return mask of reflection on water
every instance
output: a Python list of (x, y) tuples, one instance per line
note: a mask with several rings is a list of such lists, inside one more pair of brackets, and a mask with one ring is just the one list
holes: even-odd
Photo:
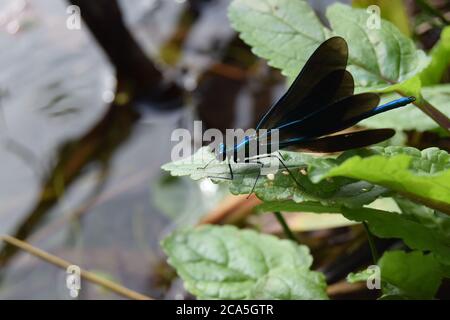
[[(2, 163), (0, 170), (0, 200), (2, 204), (0, 211), (1, 223), (0, 232), (10, 231), (17, 219), (28, 209), (39, 187), (39, 182), (36, 176), (41, 176), (45, 173), (57, 147), (69, 138), (77, 136), (89, 128), (104, 111), (104, 105), (101, 99), (101, 93), (105, 86), (104, 81), (111, 72), (110, 68), (94, 44), (90, 42), (85, 32), (69, 32), (64, 26), (64, 16), (57, 16), (58, 7), (65, 12), (62, 1), (33, 1), (24, 8), (32, 26), (12, 35), (4, 30), (0, 34), (0, 45), (2, 52), (0, 59), (0, 88), (7, 91), (8, 95), (2, 99), (1, 110), (4, 122), (2, 126), (2, 147), (1, 151)], [(9, 13), (9, 20), (14, 21), (14, 13), (21, 22), (21, 13), (10, 9), (16, 1), (7, 1), (3, 4)], [(27, 157), (27, 161), (17, 153), (18, 146), (33, 157)], [(98, 72), (90, 72), (95, 66)]]

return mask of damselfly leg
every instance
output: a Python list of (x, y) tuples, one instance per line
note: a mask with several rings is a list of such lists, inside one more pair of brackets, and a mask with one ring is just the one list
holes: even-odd
[[(228, 165), (230, 177), (211, 176), (207, 176), (207, 178), (212, 179), (218, 179), (232, 181), (234, 178), (234, 174), (231, 165), (230, 161), (227, 162)], [(206, 170), (206, 167), (205, 168)]]
[[(301, 190), (302, 187), (300, 183), (299, 183), (291, 171), (287, 166), (285, 163), (285, 160), (281, 153), (278, 150), (277, 153), (279, 155), (273, 154), (268, 154), (258, 155), (250, 159), (253, 160), (258, 160), (268, 158), (273, 158), (277, 159), (296, 184)], [(258, 178), (261, 175), (260, 172)], [(256, 187), (256, 182), (255, 185)], [(253, 188), (252, 191), (253, 193)]]

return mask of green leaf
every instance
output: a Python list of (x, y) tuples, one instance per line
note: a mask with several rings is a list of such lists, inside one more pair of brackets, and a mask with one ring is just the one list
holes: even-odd
[(355, 9), (345, 5), (337, 3), (329, 7), (327, 11), (327, 16), (331, 24), (334, 34), (342, 36), (348, 41), (350, 54), (348, 70), (351, 72), (360, 91), (376, 90), (384, 89), (394, 84), (403, 82), (413, 77), (425, 68), (428, 64), (429, 60), (423, 51), (417, 50), (412, 40), (403, 35), (393, 24), (383, 19), (379, 30), (367, 28), (367, 22), (369, 18), (369, 14), (365, 10)]
[[(282, 152), (288, 172), (281, 167), (272, 180), (263, 175), (258, 179), (254, 191), (259, 198), (265, 201), (272, 201), (293, 200), (297, 202), (314, 201), (326, 205), (344, 205), (350, 207), (359, 207), (370, 203), (378, 198), (387, 195), (389, 190), (399, 192), (420, 202), (444, 212), (448, 211), (448, 178), (450, 166), (450, 157), (447, 152), (432, 148), (422, 151), (413, 148), (403, 147), (394, 147), (380, 148), (375, 147), (367, 149), (347, 151), (338, 157), (324, 157), (292, 152)], [(164, 165), (163, 169), (171, 171), (172, 175), (189, 175), (195, 179), (211, 176), (215, 177), (220, 176), (229, 178), (229, 169), (226, 162), (220, 162), (215, 160), (205, 167), (214, 156), (207, 148), (202, 148), (190, 158)], [(260, 172), (260, 165), (255, 163), (232, 163), (234, 178), (230, 183), (230, 191), (234, 194), (247, 194), (251, 191)], [(261, 160), (266, 166), (268, 159)], [(367, 181), (357, 181), (361, 179)]]
[(199, 298), (208, 299), (243, 299), (266, 298), (314, 299), (326, 299), (324, 275), (309, 270), (312, 263), (312, 258), (307, 247), (298, 245), (288, 240), (281, 240), (273, 236), (260, 234), (251, 230), (240, 230), (231, 226), (202, 226), (197, 228), (178, 231), (163, 240), (162, 245), (165, 252), (169, 257), (169, 263), (175, 268), (185, 284), (186, 289)]
[[(413, 130), (422, 131), (431, 130), (436, 128), (439, 126), (434, 121), (414, 105), (408, 105), (408, 106), (377, 115), (367, 119), (360, 123), (362, 125), (371, 128), (384, 128), (388, 127), (400, 130)], [(448, 117), (450, 117), (450, 87), (449, 83), (444, 85), (440, 85), (427, 87), (422, 87), (422, 95), (427, 100), (434, 106), (435, 106)], [(401, 96), (397, 94), (391, 93), (392, 94), (383, 95), (381, 104), (394, 100)]]
[(332, 36), (337, 35), (343, 36), (348, 42), (350, 50), (349, 55), (349, 70), (354, 76), (358, 91), (379, 90), (407, 80), (422, 71), (430, 61), (423, 51), (416, 49), (412, 40), (406, 37), (390, 22), (383, 20), (380, 30), (369, 30), (366, 25), (369, 15), (365, 10), (356, 9), (340, 4), (334, 4), (328, 8), (327, 16), (334, 31), (327, 30), (319, 21), (308, 4), (303, 0), (294, 1), (290, 0), (234, 0), (230, 6), (229, 15), (233, 27), (239, 32), (242, 39), (251, 46), (254, 53), (268, 60), (270, 65), (282, 70), (282, 73), (291, 79), (295, 78), (311, 54), (323, 41)]
[(321, 23), (308, 3), (302, 0), (293, 1), (289, 0), (234, 0), (229, 9), (229, 16), (232, 26), (240, 32), (240, 37), (248, 44), (252, 46), (252, 50), (255, 54), (268, 60), (270, 65), (281, 70), (283, 74), (292, 79), (297, 75), (309, 57), (320, 44), (327, 39), (327, 30)]
[(375, 235), (381, 238), (401, 238), (409, 248), (425, 251), (432, 251), (439, 260), (446, 265), (450, 265), (450, 254), (449, 237), (436, 233), (433, 228), (430, 228), (405, 215), (394, 212), (390, 212), (366, 208), (355, 209), (342, 207), (342, 213), (348, 219), (360, 222), (366, 221), (371, 232)]
[(341, 176), (368, 181), (374, 184), (380, 185), (390, 189), (428, 206), (450, 214), (450, 159), (448, 153), (435, 148), (429, 148), (414, 156), (399, 153), (391, 155), (377, 155), (365, 158), (358, 156), (353, 157), (326, 173), (325, 178)]
[(370, 269), (364, 269), (364, 270), (354, 273), (352, 273), (348, 274), (346, 278), (347, 282), (352, 283), (363, 282), (367, 281), (368, 278), (373, 275), (373, 271)]
[(208, 147), (202, 147), (195, 153), (191, 156), (183, 159), (165, 164), (161, 168), (166, 171), (170, 172), (172, 176), (190, 176), (193, 180), (197, 180), (211, 176), (223, 174), (226, 172), (224, 168), (225, 168), (224, 163), (216, 161), (214, 155)]
[(276, 212), (280, 211), (289, 212), (300, 212), (323, 213), (342, 213), (341, 206), (327, 206), (322, 204), (318, 202), (313, 202), (309, 201), (298, 203), (291, 201), (276, 201), (272, 202), (266, 202), (256, 207), (256, 211), (261, 213), (268, 212)]
[[(413, 200), (444, 212), (449, 212), (450, 197), (449, 195), (450, 157), (447, 152), (434, 148), (421, 151), (413, 148), (397, 147), (378, 148), (374, 147), (366, 150), (348, 151), (337, 158), (314, 156), (301, 153), (289, 152), (281, 152), (290, 171), (280, 169), (272, 180), (265, 175), (258, 179), (254, 190), (257, 196), (266, 201), (276, 201), (292, 199), (297, 202), (314, 201), (328, 205), (341, 204), (351, 207), (356, 207), (370, 203), (379, 197), (387, 194), (388, 189), (407, 196)], [(217, 177), (230, 177), (227, 163), (214, 160), (210, 163), (214, 156), (207, 148), (202, 148), (190, 158), (164, 165), (163, 169), (171, 171), (172, 175), (190, 175), (194, 180), (210, 176)], [(230, 191), (235, 194), (247, 194), (251, 191), (260, 172), (260, 165), (256, 163), (232, 163), (234, 178), (231, 182)], [(264, 165), (268, 164), (269, 159), (261, 159)]]
[[(284, 162), (290, 170), (290, 174), (281, 168), (272, 180), (265, 176), (261, 176), (258, 180), (254, 192), (259, 198), (265, 201), (279, 201), (291, 199), (296, 202), (317, 201), (325, 205), (343, 204), (350, 207), (358, 207), (362, 205), (370, 203), (387, 192), (385, 188), (363, 181), (356, 181), (352, 179), (343, 178), (323, 179), (313, 181), (314, 177), (320, 172), (324, 173), (328, 172), (331, 168), (335, 167), (344, 161), (351, 155), (358, 154), (363, 155), (372, 154), (372, 150), (360, 150), (356, 151), (349, 151), (338, 157), (329, 157), (313, 156), (308, 154), (291, 152), (281, 152), (285, 160)], [(237, 177), (231, 182), (230, 191), (235, 194), (248, 194), (253, 189), (258, 173), (243, 174)]]
[[(329, 213), (343, 213), (343, 205), (328, 205), (318, 202), (309, 201), (301, 202), (296, 202), (288, 200), (282, 201), (273, 201), (265, 202), (255, 208), (256, 212), (261, 213), (282, 211), (283, 212), (302, 212), (326, 214)], [(391, 198), (380, 198), (366, 207), (368, 208), (377, 209), (387, 211), (387, 210), (400, 211), (400, 210), (396, 202)], [(407, 199), (401, 199), (404, 201), (408, 201)], [(431, 223), (434, 224), (435, 220)], [(449, 221), (450, 223), (450, 216)]]
[(414, 203), (409, 200), (402, 197), (396, 196), (395, 200), (399, 207), (402, 213), (402, 216), (412, 221), (416, 222), (430, 230), (438, 237), (440, 238), (442, 242), (450, 246), (450, 216), (440, 212), (419, 204)]
[[(239, 33), (242, 39), (251, 46), (254, 53), (268, 60), (270, 65), (280, 69), (292, 81), (300, 71), (311, 54), (323, 41), (332, 36), (338, 35), (343, 37), (347, 40), (349, 47), (349, 62), (348, 69), (352, 74), (355, 80), (356, 92), (368, 91), (391, 92), (397, 91), (403, 95), (414, 95), (417, 99), (416, 105), (448, 132), (450, 125), (450, 120), (425, 99), (421, 92), (421, 80), (420, 73), (430, 64), (430, 59), (422, 50), (418, 50), (412, 40), (404, 35), (390, 21), (382, 20), (380, 29), (370, 29), (367, 25), (371, 15), (365, 10), (352, 8), (346, 5), (337, 3), (329, 7), (326, 15), (332, 27), (332, 31), (321, 25), (319, 21), (307, 3), (303, 0), (294, 1), (284, 0), (234, 0), (230, 6), (229, 15), (232, 24)], [(440, 57), (446, 46), (441, 45), (436, 56)], [(432, 71), (436, 71), (436, 67), (432, 67)]]
[[(362, 181), (355, 181), (347, 178), (325, 179), (314, 184), (309, 177), (308, 170), (314, 168), (314, 172), (326, 172), (340, 163), (355, 152), (351, 151), (340, 157), (324, 157), (301, 153), (281, 151), (284, 161), (292, 176), (281, 166), (273, 180), (264, 175), (259, 178), (255, 187), (254, 191), (259, 198), (265, 201), (272, 201), (292, 199), (298, 202), (311, 200), (327, 203), (344, 203), (349, 206), (360, 206), (371, 202), (386, 192), (385, 188)], [(172, 175), (177, 176), (187, 175), (196, 180), (208, 177), (217, 177), (230, 178), (229, 169), (227, 163), (214, 160), (214, 156), (208, 148), (204, 147), (188, 158), (161, 166), (165, 170), (170, 171)], [(234, 194), (246, 194), (250, 193), (260, 172), (260, 165), (253, 163), (231, 163), (235, 178), (231, 181), (215, 178), (214, 182), (230, 182), (230, 191)], [(260, 159), (265, 166), (269, 164), (270, 159)], [(361, 150), (361, 154), (371, 152)]]
[[(387, 251), (378, 262), (379, 274), (381, 276), (383, 293), (382, 300), (415, 299), (432, 299), (435, 295), (445, 275), (442, 271), (443, 267), (435, 258), (432, 254), (425, 254), (419, 251), (415, 251), (407, 253), (402, 251)], [(347, 277), (348, 283), (353, 283), (367, 281), (370, 277), (374, 275), (374, 269), (371, 267), (356, 273), (350, 273)]]
[(422, 81), (423, 86), (427, 86), (439, 84), (441, 80), (443, 75), (447, 69), (450, 64), (450, 26), (446, 26), (442, 31), (440, 41), (434, 46), (431, 52), (431, 61), (428, 67), (420, 73), (420, 77)]
[(326, 285), (324, 276), (320, 273), (286, 266), (286, 267), (277, 268), (272, 270), (265, 276), (258, 280), (250, 295), (251, 299), (269, 299), (292, 300), (296, 300), (300, 299), (305, 300), (323, 300), (328, 299), (326, 292)]
[(402, 251), (387, 251), (378, 262), (381, 270), (381, 279), (389, 284), (383, 291), (388, 295), (400, 295), (415, 299), (432, 299), (435, 295), (441, 283), (443, 277), (440, 264), (431, 254), (427, 254), (417, 251), (406, 253)]
[(304, 211), (318, 213), (341, 213), (347, 219), (359, 222), (367, 222), (370, 230), (373, 234), (381, 238), (401, 238), (409, 248), (427, 251), (431, 251), (445, 264), (450, 265), (450, 217), (434, 210), (412, 203), (405, 199), (397, 198), (396, 201), (400, 204), (401, 212), (392, 212), (365, 207), (359, 208), (348, 208), (344, 206), (326, 206), (319, 203), (306, 202), (304, 203), (296, 203), (292, 201), (288, 201), (266, 202), (257, 207), (257, 212), (272, 212), (276, 211), (291, 212), (299, 212)]
[(422, 87), (422, 83), (418, 74), (402, 82), (397, 83), (388, 87), (384, 89), (378, 90), (378, 91), (382, 93), (397, 92), (401, 94), (403, 96), (413, 96), (417, 98), (418, 99), (422, 97), (421, 93)]

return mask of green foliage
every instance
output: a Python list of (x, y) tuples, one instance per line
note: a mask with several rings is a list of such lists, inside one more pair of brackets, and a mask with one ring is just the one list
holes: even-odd
[(407, 246), (414, 249), (433, 252), (435, 255), (443, 264), (450, 265), (450, 245), (449, 247), (450, 234), (443, 235), (435, 233), (433, 229), (413, 220), (402, 214), (366, 208), (355, 209), (347, 208), (342, 208), (342, 212), (345, 217), (351, 220), (360, 222), (367, 221), (370, 230), (373, 234), (381, 238), (397, 238), (402, 239)]
[(312, 258), (307, 247), (298, 245), (291, 241), (278, 239), (273, 236), (260, 234), (250, 230), (240, 230), (231, 226), (218, 227), (214, 226), (203, 226), (195, 229), (187, 229), (173, 233), (162, 242), (162, 246), (165, 252), (169, 257), (169, 263), (176, 268), (178, 273), (184, 281), (186, 289), (200, 298), (207, 299), (326, 299), (326, 284), (322, 274), (309, 270), (312, 263)]
[[(266, 175), (259, 178), (255, 188), (256, 196), (265, 201), (293, 199), (298, 202), (313, 200), (328, 203), (344, 203), (349, 206), (358, 206), (369, 203), (386, 192), (385, 188), (362, 181), (344, 178), (326, 179), (313, 183), (310, 178), (308, 172), (313, 169), (315, 173), (326, 171), (340, 163), (355, 152), (351, 151), (337, 158), (329, 157), (321, 157), (308, 154), (282, 151), (284, 162), (291, 172), (292, 176), (285, 170), (282, 167), (271, 181)], [(207, 147), (203, 147), (191, 157), (175, 162), (164, 165), (163, 169), (169, 171), (176, 176), (185, 175), (195, 179), (199, 179), (207, 177), (230, 177), (227, 163), (214, 160), (214, 156)], [(252, 189), (260, 170), (260, 165), (253, 163), (231, 163), (235, 178), (230, 183), (230, 191), (234, 194), (248, 194)], [(262, 164), (269, 165), (269, 159), (261, 159)], [(371, 151), (360, 150), (360, 154), (372, 154)], [(218, 182), (229, 182), (226, 180), (214, 179)], [(293, 180), (293, 176), (299, 185)], [(208, 164), (207, 168), (203, 169)]]
[(367, 279), (374, 274), (372, 270), (368, 268), (358, 272), (348, 274), (346, 280), (350, 283), (355, 283), (360, 282), (367, 281)]
[(409, 200), (402, 197), (396, 197), (395, 200), (401, 210), (402, 216), (423, 226), (430, 230), (434, 233), (436, 237), (441, 238), (444, 244), (450, 245), (450, 216), (422, 205), (416, 204)]
[[(450, 216), (430, 208), (447, 210), (449, 206), (450, 158), (447, 152), (434, 148), (421, 151), (406, 147), (375, 147), (365, 150), (354, 150), (345, 152), (338, 157), (324, 157), (292, 152), (281, 152), (286, 164), (296, 181), (283, 168), (271, 179), (265, 176), (259, 178), (255, 192), (265, 202), (258, 211), (297, 211), (321, 213), (341, 213), (349, 220), (368, 223), (371, 233), (382, 238), (400, 238), (411, 249), (431, 252), (440, 263), (450, 266)], [(236, 254), (247, 259), (239, 260), (242, 265), (256, 270), (258, 261), (239, 240), (244, 237), (248, 243), (256, 243), (268, 250), (272, 246), (254, 238), (266, 237), (255, 233), (227, 228), (222, 231), (207, 228), (202, 231), (185, 231), (165, 239), (164, 248), (185, 283), (188, 290), (200, 297), (211, 298), (260, 298), (264, 293), (266, 298), (319, 298), (316, 291), (304, 288), (318, 287), (317, 274), (302, 269), (301, 273), (291, 266), (296, 262), (284, 263), (281, 257), (286, 255), (285, 259), (291, 259), (288, 249), (275, 249), (281, 256), (277, 258), (283, 266), (283, 271), (274, 265), (267, 266), (267, 273), (257, 275), (260, 282), (246, 278), (240, 278), (238, 287), (233, 278), (237, 275), (222, 265), (214, 265), (214, 257), (205, 256), (206, 262), (196, 255), (195, 243), (208, 252), (218, 252), (223, 243), (216, 239), (233, 238), (240, 243), (227, 241), (224, 251), (234, 248)], [(186, 175), (196, 179), (212, 176), (229, 177), (228, 163), (216, 161), (208, 148), (202, 148), (190, 158), (165, 165), (164, 169), (177, 176)], [(230, 182), (230, 191), (236, 194), (249, 193), (261, 168), (253, 163), (233, 163), (234, 179)], [(364, 207), (379, 197), (395, 196), (401, 212), (392, 212)], [(198, 271), (205, 279), (194, 276)], [(417, 203), (426, 203), (429, 208)], [(313, 296), (307, 296), (305, 292), (310, 292)], [(203, 246), (198, 243), (209, 243)], [(310, 261), (304, 265), (310, 266)]]
[(261, 213), (268, 212), (276, 212), (280, 211), (287, 212), (299, 212), (322, 213), (342, 213), (342, 206), (327, 206), (317, 202), (308, 201), (299, 203), (293, 201), (287, 200), (283, 201), (271, 201), (265, 202), (257, 207), (256, 210)]
[(378, 263), (380, 267), (382, 280), (387, 283), (383, 287), (383, 291), (385, 295), (390, 296), (394, 295), (406, 297), (412, 299), (432, 299), (435, 295), (441, 283), (443, 276), (441, 266), (433, 255), (415, 251), (407, 253), (402, 251), (389, 251), (384, 254)]
[(450, 178), (450, 162), (448, 153), (435, 148), (425, 150), (421, 153), (413, 156), (401, 152), (395, 153), (389, 156), (380, 155), (364, 158), (357, 156), (349, 159), (340, 165), (330, 170), (324, 177), (330, 177), (343, 176), (360, 180), (364, 180), (374, 184), (383, 186), (413, 199), (430, 207), (438, 209), (450, 214), (450, 190), (449, 186)]
[[(416, 202), (424, 202), (433, 207), (447, 209), (450, 197), (448, 193), (449, 189), (450, 156), (444, 151), (434, 148), (421, 151), (407, 147), (374, 147), (364, 151), (348, 151), (338, 157), (322, 157), (290, 152), (283, 152), (284, 160), (300, 186), (287, 173), (278, 172), (272, 181), (266, 177), (260, 177), (255, 193), (265, 202), (258, 210), (263, 211), (300, 211), (322, 213), (341, 213), (348, 219), (359, 222), (367, 221), (370, 229), (376, 236), (387, 238), (400, 238), (412, 249), (433, 251), (440, 260), (450, 265), (450, 216), (407, 200), (405, 196)], [(239, 172), (230, 184), (230, 191), (245, 194), (251, 190), (257, 175), (253, 164), (240, 164)], [(380, 197), (394, 195), (403, 213), (383, 211), (363, 207)], [(202, 163), (191, 164), (188, 158), (181, 162), (163, 166), (173, 173), (198, 176)], [(226, 175), (228, 171), (227, 163), (213, 163), (214, 173)], [(209, 152), (204, 148), (197, 153)], [(194, 155), (192, 159), (199, 159), (200, 155)], [(209, 174), (204, 172), (201, 176)]]
[(302, 0), (297, 1), (287, 0), (272, 0), (268, 1), (252, 0), (234, 0), (229, 9), (229, 17), (233, 27), (240, 32), (240, 37), (252, 47), (252, 51), (259, 56), (267, 59), (270, 65), (281, 70), (283, 74), (293, 80), (309, 57), (319, 45), (330, 36), (329, 30), (323, 26), (308, 3)]
[[(384, 299), (402, 299), (433, 298), (443, 278), (450, 277), (450, 155), (446, 152), (433, 147), (422, 151), (413, 148), (389, 146), (347, 151), (338, 156), (327, 156), (281, 151), (287, 170), (281, 166), (275, 176), (260, 176), (260, 163), (231, 163), (235, 178), (231, 182), (228, 163), (217, 161), (208, 148), (203, 148), (189, 158), (164, 165), (163, 169), (175, 176), (188, 176), (195, 180), (211, 177), (215, 183), (226, 182), (232, 194), (247, 194), (253, 190), (263, 202), (255, 211), (262, 212), (301, 212), (341, 214), (349, 220), (366, 223), (371, 233), (377, 237), (401, 239), (413, 252), (389, 251), (377, 262), (381, 269)], [(325, 40), (336, 35), (344, 37), (349, 45), (349, 70), (355, 78), (357, 92), (377, 91), (383, 94), (383, 101), (395, 99), (400, 95), (415, 95), (419, 109), (412, 106), (385, 113), (364, 121), (363, 125), (370, 127), (390, 127), (402, 130), (429, 130), (437, 127), (421, 110), (434, 114), (433, 119), (443, 125), (447, 120), (432, 107), (437, 105), (445, 115), (450, 116), (450, 86), (438, 84), (450, 60), (450, 35), (448, 26), (442, 33), (440, 43), (431, 51), (431, 59), (389, 21), (383, 21), (380, 30), (369, 30), (366, 26), (368, 15), (367, 11), (340, 4), (331, 5), (325, 13), (331, 28), (324, 27), (305, 0), (233, 0), (228, 13), (232, 24), (243, 40), (251, 46), (254, 53), (268, 60), (269, 64), (279, 69), (292, 81), (315, 49)], [(204, 226), (199, 228), (177, 231), (161, 242), (171, 264), (183, 280), (188, 291), (200, 298), (237, 299), (326, 299), (324, 275), (310, 270), (312, 259), (307, 248), (290, 241), (228, 226), (220, 227)], [(349, 282), (364, 281), (371, 274), (367, 270), (349, 275)], [(261, 159), (263, 165), (268, 166), (271, 159)]]
[[(348, 69), (355, 78), (356, 92), (375, 91), (382, 93), (397, 92), (404, 96), (411, 95), (417, 97), (416, 106), (425, 112), (437, 123), (448, 130), (449, 120), (445, 118), (446, 106), (437, 105), (444, 115), (439, 114), (433, 104), (429, 102), (424, 87), (437, 83), (449, 62), (449, 44), (448, 29), (444, 30), (441, 41), (432, 52), (432, 60), (421, 50), (417, 49), (413, 41), (402, 33), (390, 21), (382, 20), (381, 29), (368, 29), (367, 24), (370, 15), (365, 10), (353, 8), (337, 3), (328, 7), (326, 15), (331, 26), (331, 30), (321, 24), (306, 1), (272, 0), (268, 1), (248, 0), (233, 0), (229, 10), (229, 17), (234, 28), (239, 31), (242, 39), (251, 46), (254, 53), (268, 60), (269, 64), (279, 69), (292, 81), (297, 75), (313, 51), (327, 38), (337, 35), (344, 37), (349, 44), (349, 62)], [(398, 117), (396, 128), (412, 126), (409, 117)], [(370, 122), (375, 128), (381, 125), (375, 120), (384, 118), (376, 118)], [(424, 129), (429, 125), (429, 121), (425, 120)], [(421, 118), (427, 117), (419, 113)]]
[(431, 61), (429, 65), (426, 69), (421, 72), (420, 76), (423, 86), (427, 86), (439, 84), (442, 77), (444, 73), (447, 69), (450, 64), (450, 26), (446, 26), (442, 31), (440, 41), (434, 47), (431, 52)]
[[(370, 230), (373, 234), (381, 238), (397, 238), (401, 239), (411, 248), (426, 251), (432, 251), (441, 262), (450, 266), (450, 233), (449, 231), (450, 217), (441, 213), (433, 211), (425, 207), (410, 203), (408, 208), (404, 207), (401, 213), (374, 209), (365, 207), (357, 208), (349, 208), (342, 206), (324, 206), (319, 203), (296, 203), (292, 201), (278, 201), (274, 202), (267, 202), (258, 207), (258, 212), (274, 211), (295, 212), (334, 213), (342, 213), (347, 219), (359, 222), (367, 222)], [(418, 211), (429, 211), (419, 213), (413, 212), (413, 208)], [(422, 222), (427, 220), (427, 224)], [(418, 216), (423, 213), (422, 217)]]
[(306, 2), (302, 0), (295, 1), (283, 0), (260, 1), (256, 0), (234, 0), (230, 6), (229, 15), (233, 27), (240, 32), (242, 39), (252, 46), (254, 53), (268, 60), (271, 65), (282, 70), (283, 74), (292, 79), (297, 75), (311, 54), (325, 39), (335, 35), (340, 35), (347, 40), (350, 48), (349, 65), (348, 69), (354, 76), (358, 91), (365, 91), (377, 89), (384, 89), (394, 84), (402, 82), (416, 75), (426, 67), (429, 61), (424, 52), (416, 49), (412, 40), (403, 35), (394, 25), (387, 21), (383, 21), (380, 30), (369, 30), (366, 26), (369, 15), (365, 10), (352, 8), (341, 4), (334, 4), (328, 8), (326, 15), (331, 25), (332, 31), (322, 25)]
[(385, 89), (393, 84), (403, 82), (413, 77), (426, 67), (429, 61), (424, 52), (416, 49), (415, 45), (412, 40), (403, 35), (396, 27), (389, 22), (383, 20), (381, 26), (380, 30), (375, 29), (369, 30), (366, 26), (369, 15), (365, 10), (359, 10), (340, 4), (336, 4), (329, 7), (327, 11), (327, 16), (330, 21), (334, 33), (343, 37), (348, 41), (350, 53), (348, 69), (355, 78), (356, 84), (360, 87), (359, 91), (364, 91), (380, 89)]
[[(388, 191), (398, 192), (419, 202), (446, 212), (450, 211), (450, 194), (448, 186), (450, 179), (450, 157), (447, 152), (435, 148), (431, 148), (423, 151), (407, 147), (394, 147), (380, 148), (375, 147), (367, 150), (349, 151), (338, 157), (324, 157), (292, 152), (282, 152), (285, 164), (289, 169), (289, 173), (281, 168), (272, 180), (265, 175), (258, 179), (255, 189), (256, 195), (265, 201), (293, 200), (297, 202), (316, 201), (326, 205), (341, 204), (350, 207), (356, 207), (370, 203), (381, 196), (386, 195)], [(229, 177), (229, 169), (227, 163), (216, 161), (210, 162), (214, 157), (206, 146), (189, 158), (163, 166), (163, 169), (170, 171), (174, 175), (190, 175), (194, 180), (210, 176), (217, 177)], [(247, 194), (252, 190), (261, 166), (255, 163), (233, 163), (234, 178), (231, 182), (230, 191), (235, 194)], [(268, 159), (262, 159), (263, 164), (268, 165)], [(209, 163), (206, 169), (201, 169)]]
[[(385, 252), (378, 262), (379, 270), (379, 276), (381, 276), (383, 295), (380, 299), (432, 299), (435, 295), (445, 275), (444, 268), (432, 254), (425, 254), (419, 251), (406, 252), (397, 250)], [(347, 277), (348, 282), (353, 283), (373, 279), (375, 269), (369, 268), (356, 273), (350, 273)]]

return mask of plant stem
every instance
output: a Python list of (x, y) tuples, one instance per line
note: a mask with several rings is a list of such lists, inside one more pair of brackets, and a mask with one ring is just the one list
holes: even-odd
[(450, 120), (447, 116), (437, 109), (427, 101), (425, 99), (421, 98), (422, 99), (417, 100), (414, 104), (430, 117), (441, 127), (449, 133), (450, 133)]
[(297, 242), (299, 242), (298, 241), (293, 233), (290, 229), (286, 221), (280, 212), (274, 212), (274, 214), (276, 218), (282, 227), (285, 234), (289, 239), (294, 241)]
[(379, 259), (379, 255), (376, 247), (373, 234), (370, 231), (366, 222), (364, 220), (363, 225), (364, 227), (367, 235), (368, 241), (370, 248), (373, 261), (373, 262), (375, 265), (377, 264)]
[[(100, 277), (89, 271), (81, 270), (80, 276), (84, 279), (101, 286), (129, 299), (140, 300), (152, 300), (152, 298), (129, 289), (107, 279)], [(4, 235), (6, 236), (0, 236), (0, 240), (2, 240), (27, 252), (30, 254), (59, 267), (63, 269), (66, 269), (73, 264), (67, 261), (42, 250), (31, 245), (25, 242), (10, 236)]]
[(417, 93), (409, 92), (405, 90), (399, 89), (394, 91), (398, 94), (405, 97), (413, 95), (415, 96), (416, 100), (413, 104), (418, 107), (418, 108), (432, 119), (441, 127), (448, 133), (450, 133), (450, 119), (446, 115), (436, 108), (423, 97), (421, 93)]

